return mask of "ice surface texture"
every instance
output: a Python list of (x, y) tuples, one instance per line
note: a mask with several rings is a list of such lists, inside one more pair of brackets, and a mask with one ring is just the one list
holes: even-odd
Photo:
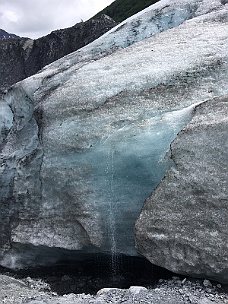
[(20, 263), (20, 244), (77, 250), (81, 253), (102, 251), (114, 253), (137, 254), (134, 248), (134, 223), (139, 214), (143, 203), (160, 181), (171, 164), (166, 154), (171, 142), (190, 119), (194, 108), (193, 104), (227, 93), (227, 49), (228, 34), (227, 29), (227, 6), (217, 1), (190, 1), (161, 1), (124, 22), (94, 42), (78, 51), (69, 55), (46, 67), (39, 73), (15, 85), (3, 98), (0, 105), (5, 118), (0, 124), (5, 130), (1, 146), (0, 204), (1, 253), (1, 264), (14, 267)]
[(183, 274), (190, 274), (196, 276), (206, 277), (228, 283), (228, 244), (227, 240), (228, 230), (228, 215), (227, 211), (228, 195), (227, 179), (228, 163), (228, 156), (227, 152), (228, 146), (227, 134), (228, 124), (228, 96), (211, 100), (197, 107), (195, 114), (192, 120), (171, 145), (172, 157), (176, 165), (176, 169), (171, 169), (145, 204), (136, 225), (137, 249), (153, 263)]

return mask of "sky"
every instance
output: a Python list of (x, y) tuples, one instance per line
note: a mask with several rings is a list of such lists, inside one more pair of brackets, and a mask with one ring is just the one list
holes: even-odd
[(49, 34), (51, 31), (72, 26), (82, 20), (86, 21), (114, 1), (115, 0), (0, 0), (0, 28), (6, 30), (7, 32), (15, 34), (19, 36), (32, 38), (33, 39)]

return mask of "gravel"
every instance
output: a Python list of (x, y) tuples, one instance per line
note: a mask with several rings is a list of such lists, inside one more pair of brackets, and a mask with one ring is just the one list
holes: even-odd
[(1, 274), (0, 277), (0, 303), (7, 304), (85, 304), (123, 303), (128, 304), (144, 303), (161, 304), (167, 303), (170, 304), (221, 304), (228, 303), (228, 287), (218, 283), (207, 280), (181, 279), (178, 277), (174, 277), (169, 280), (160, 280), (155, 286), (151, 287), (132, 286), (128, 289), (108, 288), (104, 288), (98, 291), (96, 295), (84, 294), (74, 294), (72, 293), (60, 296), (55, 292), (53, 292), (48, 284), (39, 279), (33, 279), (29, 277), (22, 279), (17, 279), (9, 275)]

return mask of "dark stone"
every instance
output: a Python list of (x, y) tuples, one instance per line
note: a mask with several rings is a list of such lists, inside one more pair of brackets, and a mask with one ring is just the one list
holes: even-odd
[[(96, 39), (115, 26), (117, 22), (105, 15), (103, 15), (98, 18), (89, 20), (85, 22), (80, 22), (69, 28), (53, 31), (48, 35), (35, 40), (27, 38), (8, 39), (0, 40), (0, 55), (1, 60), (0, 65), (0, 91), (23, 79), (36, 73), (46, 65), (57, 60), (62, 57), (83, 47)], [(1, 39), (1, 31), (0, 33), (0, 39)]]
[(14, 34), (9, 33), (2, 29), (0, 29), (0, 39), (13, 39), (20, 38), (20, 37)]

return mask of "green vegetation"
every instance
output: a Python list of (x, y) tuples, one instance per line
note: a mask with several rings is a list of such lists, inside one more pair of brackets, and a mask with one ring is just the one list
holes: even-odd
[(105, 14), (109, 16), (117, 22), (121, 22), (131, 16), (142, 10), (147, 7), (159, 1), (157, 0), (116, 0), (107, 7), (94, 16), (93, 18), (99, 17), (100, 15)]

